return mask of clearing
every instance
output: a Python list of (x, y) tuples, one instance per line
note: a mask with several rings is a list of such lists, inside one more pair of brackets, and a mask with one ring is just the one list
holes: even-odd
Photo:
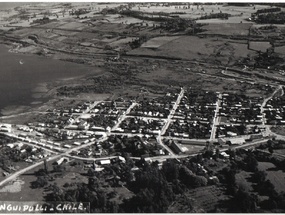
[(266, 171), (267, 175), (267, 179), (270, 180), (273, 185), (274, 185), (277, 192), (285, 192), (285, 184), (284, 182), (285, 178), (285, 174), (283, 171), (279, 170), (275, 170), (276, 166), (273, 164), (269, 162), (258, 162), (258, 166), (259, 170), (264, 171)]

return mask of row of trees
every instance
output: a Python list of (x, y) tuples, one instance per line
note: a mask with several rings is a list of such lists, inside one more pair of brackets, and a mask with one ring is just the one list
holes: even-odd
[(285, 12), (281, 12), (277, 13), (273, 13), (259, 14), (256, 19), (255, 21), (258, 23), (263, 24), (284, 24), (285, 22)]
[(228, 19), (231, 15), (227, 13), (222, 13), (222, 12), (220, 13), (215, 13), (203, 16), (202, 15), (199, 19), (203, 20), (204, 19)]
[(260, 9), (256, 11), (256, 14), (269, 13), (277, 12), (281, 11), (281, 8), (275, 7), (277, 8), (270, 8)]

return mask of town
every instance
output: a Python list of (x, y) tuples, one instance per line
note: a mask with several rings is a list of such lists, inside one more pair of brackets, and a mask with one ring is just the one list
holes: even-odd
[[(46, 111), (37, 122), (31, 122), (25, 125), (0, 124), (0, 133), (9, 143), (3, 146), (6, 153), (15, 153), (26, 162), (35, 165), (39, 164), (44, 160), (55, 160), (58, 165), (71, 158), (97, 162), (103, 166), (110, 163), (113, 158), (117, 157), (122, 161), (126, 160), (121, 155), (128, 152), (133, 159), (143, 159), (149, 162), (157, 161), (162, 162), (170, 158), (182, 158), (200, 153), (210, 145), (214, 146), (213, 151), (218, 147), (221, 151), (225, 151), (236, 146), (253, 146), (261, 142), (265, 142), (275, 134), (268, 127), (273, 124), (284, 124), (285, 116), (281, 115), (283, 108), (282, 98), (284, 93), (283, 87), (279, 86), (270, 97), (265, 99), (252, 97), (250, 98), (245, 95), (230, 95), (226, 93), (187, 89), (173, 89), (161, 98), (145, 99), (139, 102), (120, 99), (112, 101), (91, 101), (80, 104), (68, 109), (59, 110), (55, 109)], [(14, 176), (15, 169), (11, 166), (3, 166), (5, 176)], [(280, 90), (281, 97), (273, 97)], [(0, 184), (7, 181), (9, 177)], [(223, 153), (226, 158), (227, 153)]]
[(285, 5), (281, 3), (246, 3), (150, 2), (118, 3), (96, 2), (53, 2), (31, 3), (0, 4), (0, 55), (1, 59), (0, 108), (0, 213), (24, 212), (61, 213), (224, 213), (284, 213), (285, 191), (285, 150), (284, 42), (285, 34), (284, 21)]

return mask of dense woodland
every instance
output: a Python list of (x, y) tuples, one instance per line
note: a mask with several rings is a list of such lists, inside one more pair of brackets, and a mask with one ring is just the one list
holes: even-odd
[[(87, 171), (88, 183), (66, 183), (63, 187), (59, 187), (56, 183), (52, 184), (52, 173), (63, 173), (66, 167), (60, 166), (54, 166), (53, 170), (46, 171), (42, 169), (36, 172), (37, 180), (31, 183), (33, 188), (44, 187), (50, 191), (45, 197), (46, 201), (90, 202), (90, 212), (94, 213), (105, 212), (111, 213), (115, 212), (134, 213), (162, 213), (167, 212), (168, 208), (177, 198), (184, 198), (184, 202), (189, 211), (195, 211), (196, 206), (194, 201), (185, 194), (200, 187), (204, 187), (213, 185), (220, 189), (224, 189), (224, 195), (230, 197), (223, 201), (219, 201), (214, 211), (204, 211), (208, 212), (262, 212), (271, 211), (280, 212), (285, 211), (285, 193), (277, 191), (273, 184), (266, 178), (267, 172), (258, 170), (258, 161), (267, 161), (274, 162), (276, 166), (284, 169), (284, 161), (279, 161), (259, 153), (244, 150), (228, 151), (230, 159), (225, 167), (219, 170), (212, 170), (206, 166), (207, 162), (212, 159), (217, 162), (222, 160), (219, 150), (217, 149), (214, 155), (213, 150), (206, 150), (204, 153), (190, 159), (186, 159), (179, 162), (175, 160), (169, 160), (163, 163), (161, 168), (156, 161), (150, 164), (143, 161), (133, 161), (125, 154), (127, 163), (115, 163), (105, 168), (104, 172), (96, 172), (91, 168)], [(114, 188), (124, 186), (132, 193), (131, 197), (125, 199), (119, 203), (111, 199), (118, 194), (114, 191), (108, 194), (105, 186)], [(245, 185), (237, 182), (236, 175), (242, 171), (250, 172), (251, 176), (248, 180), (252, 183), (253, 193), (244, 187)], [(279, 144), (278, 142), (270, 140), (264, 147), (274, 144)], [(208, 172), (201, 171), (201, 165), (204, 165)], [(132, 171), (133, 166), (140, 167), (136, 172)], [(214, 174), (218, 177), (212, 180)], [(263, 196), (268, 197), (260, 199), (259, 196)]]

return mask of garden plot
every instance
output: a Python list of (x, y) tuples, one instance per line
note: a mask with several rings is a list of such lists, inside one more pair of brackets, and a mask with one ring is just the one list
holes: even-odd
[(134, 18), (132, 17), (122, 16), (118, 14), (110, 14), (112, 15), (108, 15), (104, 17), (104, 19), (111, 23), (120, 23), (129, 24), (140, 23), (143, 21), (140, 19)]
[(248, 50), (247, 45), (246, 43), (236, 43), (236, 41), (229, 41), (231, 46), (234, 48), (234, 56), (238, 58), (243, 57), (243, 58), (248, 57), (248, 54), (253, 55), (255, 54), (255, 51), (251, 50)]
[(270, 42), (250, 42), (250, 49), (252, 49), (256, 51), (266, 52), (267, 49), (271, 47), (271, 46)]
[(127, 37), (125, 38), (119, 39), (115, 41), (110, 43), (109, 45), (112, 47), (115, 47), (124, 45), (129, 43), (138, 38), (134, 37)]
[(177, 39), (181, 37), (179, 36), (173, 36), (171, 37), (157, 37), (149, 40), (143, 44), (142, 43), (141, 47), (146, 48), (157, 48), (168, 43), (169, 42)]
[(29, 35), (38, 34), (36, 35), (46, 34), (46, 31), (44, 30), (35, 29), (27, 28), (23, 28), (18, 30), (13, 31), (13, 34), (16, 35), (21, 38), (28, 37)]
[(78, 30), (83, 30), (86, 26), (86, 24), (78, 22), (66, 22), (68, 23), (64, 23), (64, 24), (59, 26), (59, 28), (63, 29)]
[(206, 30), (206, 31), (199, 34), (211, 34), (228, 35), (248, 35), (249, 31), (249, 27), (250, 28), (252, 24), (246, 24), (242, 23), (236, 24), (218, 24), (212, 23), (208, 25), (202, 27), (202, 29)]
[(218, 202), (226, 200), (230, 198), (224, 194), (222, 190), (221, 190), (217, 187), (213, 185), (211, 186), (201, 187), (191, 190), (186, 193), (186, 196), (189, 197), (194, 200), (194, 203), (197, 207), (202, 209), (207, 212), (213, 211)]

